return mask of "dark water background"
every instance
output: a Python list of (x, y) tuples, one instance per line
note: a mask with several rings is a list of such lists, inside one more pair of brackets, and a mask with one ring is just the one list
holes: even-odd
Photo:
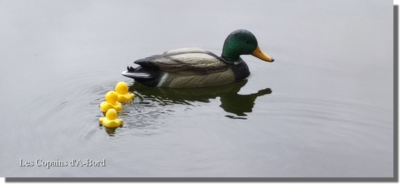
[[(390, 177), (393, 172), (393, 1), (325, 0), (280, 1), (276, 0), (247, 1), (122, 1), (18, 1), (0, 1), (0, 131), (0, 176), (58, 176), (101, 177), (108, 176), (135, 177), (180, 176), (291, 177), (295, 176), (322, 177)], [(230, 32), (240, 28), (248, 29), (256, 35), (261, 49), (276, 59), (275, 63), (267, 63), (250, 56), (243, 57), (252, 72), (247, 81), (212, 88), (179, 90), (149, 88), (138, 85), (120, 74), (134, 60), (175, 48), (195, 46), (220, 54), (224, 40)], [(98, 125), (98, 118), (102, 116), (98, 108), (106, 92), (113, 89), (117, 81), (126, 81), (137, 95), (133, 103), (125, 105), (120, 117), (126, 122), (122, 129), (110, 130)], [(20, 159), (27, 161), (70, 161), (74, 159), (106, 160), (106, 167), (97, 168), (89, 167), (20, 167)]]

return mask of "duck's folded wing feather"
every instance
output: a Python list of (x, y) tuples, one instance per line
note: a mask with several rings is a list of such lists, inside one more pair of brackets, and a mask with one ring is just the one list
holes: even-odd
[(162, 54), (152, 56), (135, 61), (135, 63), (141, 65), (142, 67), (155, 69), (160, 71), (177, 73), (181, 75), (204, 75), (213, 73), (222, 72), (227, 70), (227, 66), (219, 57), (215, 55), (210, 52), (202, 50), (190, 50), (178, 49), (176, 50), (168, 51)]

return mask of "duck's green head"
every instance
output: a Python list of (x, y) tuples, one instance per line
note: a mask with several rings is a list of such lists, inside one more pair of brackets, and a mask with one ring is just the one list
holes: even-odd
[(222, 55), (223, 58), (228, 60), (231, 61), (236, 61), (240, 59), (240, 55), (244, 55), (251, 54), (256, 57), (260, 59), (266, 61), (271, 62), (275, 61), (271, 57), (263, 53), (258, 46), (258, 44), (257, 40), (253, 34), (249, 31), (243, 29), (239, 29), (239, 30), (234, 31), (230, 34), (229, 34), (224, 43)]

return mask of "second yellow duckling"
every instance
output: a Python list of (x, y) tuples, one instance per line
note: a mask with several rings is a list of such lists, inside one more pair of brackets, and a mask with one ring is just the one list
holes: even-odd
[(122, 110), (122, 106), (121, 103), (118, 102), (118, 95), (117, 93), (113, 91), (109, 91), (105, 96), (105, 101), (100, 104), (100, 109), (102, 112), (106, 112), (110, 109), (114, 109), (118, 112)]
[(135, 96), (134, 94), (129, 92), (129, 89), (128, 85), (124, 82), (118, 82), (115, 88), (115, 90), (118, 95), (118, 102), (127, 102), (131, 101), (134, 97)]
[(99, 122), (104, 126), (110, 128), (114, 128), (119, 127), (123, 124), (123, 120), (117, 118), (117, 111), (114, 109), (109, 109), (106, 114), (106, 117), (103, 117), (99, 119)]

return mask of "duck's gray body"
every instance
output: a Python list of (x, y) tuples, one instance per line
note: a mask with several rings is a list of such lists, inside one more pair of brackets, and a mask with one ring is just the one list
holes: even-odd
[(135, 61), (134, 63), (140, 65), (140, 66), (136, 68), (128, 67), (128, 70), (123, 72), (122, 75), (132, 78), (136, 81), (144, 85), (154, 87), (185, 88), (216, 86), (243, 80), (248, 77), (250, 73), (246, 63), (242, 60), (234, 62), (230, 62), (210, 52), (200, 48), (182, 48), (168, 51), (161, 54), (152, 56)]

